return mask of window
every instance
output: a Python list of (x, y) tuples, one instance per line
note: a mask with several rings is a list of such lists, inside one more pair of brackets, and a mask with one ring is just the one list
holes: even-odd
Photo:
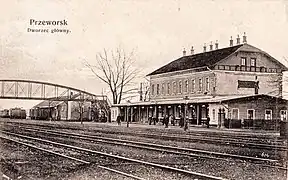
[(170, 83), (167, 83), (167, 94), (170, 95), (171, 91), (171, 87)]
[(202, 79), (199, 79), (199, 91), (202, 91), (203, 86)]
[(193, 79), (191, 83), (191, 92), (194, 92), (195, 90), (195, 80)]
[(209, 91), (210, 87), (210, 85), (209, 78), (206, 78), (206, 91)]
[(182, 81), (179, 81), (179, 83), (178, 90), (179, 88), (178, 93), (181, 94), (182, 92)]
[(212, 119), (215, 120), (216, 118), (216, 112), (214, 108), (212, 111)]
[(165, 95), (165, 84), (163, 83), (162, 85), (161, 94), (164, 95)]
[(280, 118), (282, 121), (286, 121), (287, 119), (287, 110), (281, 110), (280, 113)]
[(152, 84), (151, 89), (151, 95), (154, 95), (154, 89), (155, 87), (154, 86), (156, 85)]
[(188, 91), (188, 80), (185, 80), (185, 84), (184, 91), (186, 94)]
[(254, 119), (255, 117), (255, 112), (254, 111), (256, 110), (252, 109), (248, 109), (247, 112), (247, 119)]
[(176, 89), (177, 87), (176, 82), (173, 82), (173, 93), (176, 94)]
[(239, 109), (237, 108), (233, 108), (232, 111), (232, 115), (231, 119), (239, 119)]
[(157, 83), (156, 90), (157, 95), (159, 95), (160, 91), (160, 85), (158, 84)]
[(246, 57), (241, 57), (241, 64), (242, 66), (246, 66)]
[(251, 58), (250, 66), (256, 66), (256, 58)]
[(272, 120), (272, 110), (270, 109), (266, 109), (265, 112), (265, 120)]

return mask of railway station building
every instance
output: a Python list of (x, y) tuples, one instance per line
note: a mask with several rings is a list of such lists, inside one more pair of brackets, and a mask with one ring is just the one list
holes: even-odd
[(112, 120), (116, 120), (117, 115), (123, 116), (126, 121), (136, 121), (148, 123), (149, 117), (161, 122), (165, 114), (173, 114), (178, 121), (180, 115), (188, 120), (189, 124), (200, 125), (210, 116), (210, 124), (220, 127), (227, 126), (240, 126), (246, 123), (246, 126), (262, 123), (276, 121), (282, 120), (287, 121), (287, 114), (288, 104), (286, 100), (282, 99), (282, 86), (283, 72), (288, 70), (283, 64), (264, 51), (247, 43), (247, 38), (244, 33), (242, 44), (238, 35), (235, 46), (231, 37), (229, 47), (218, 49), (219, 45), (217, 42), (213, 45), (203, 47), (203, 52), (195, 54), (192, 46), (189, 55), (183, 49), (183, 56), (159, 68), (147, 75), (150, 79), (150, 96), (149, 101), (144, 101), (114, 105), (111, 110)]
[[(86, 121), (99, 121), (100, 115), (101, 115), (106, 112), (102, 109), (104, 104), (108, 102), (105, 100), (97, 100), (97, 102), (93, 103), (89, 101), (84, 102), (80, 101), (53, 101), (45, 100), (36, 105), (32, 108), (30, 109), (29, 114), (29, 115), (31, 119), (47, 120), (60, 120), (77, 121), (81, 120)], [(74, 95), (77, 100), (77, 95), (78, 94)]]

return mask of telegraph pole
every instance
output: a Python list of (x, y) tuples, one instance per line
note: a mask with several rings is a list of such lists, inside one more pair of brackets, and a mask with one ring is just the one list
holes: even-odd
[(188, 100), (189, 100), (188, 96), (185, 96), (184, 98), (185, 102), (184, 109), (184, 130), (185, 132), (188, 128), (188, 124), (189, 122), (188, 121), (190, 120), (187, 120), (187, 116), (188, 106)]

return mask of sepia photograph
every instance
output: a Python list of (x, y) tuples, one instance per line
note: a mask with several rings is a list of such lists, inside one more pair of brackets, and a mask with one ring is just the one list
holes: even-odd
[(2, 0), (0, 10), (0, 179), (9, 180), (184, 180), (288, 180), (288, 0), (152, 0)]

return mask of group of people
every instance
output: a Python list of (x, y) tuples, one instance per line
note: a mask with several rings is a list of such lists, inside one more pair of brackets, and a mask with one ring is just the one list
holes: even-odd
[[(164, 116), (162, 124), (165, 125), (165, 129), (166, 127), (167, 129), (170, 121), (171, 125), (175, 126), (176, 122), (175, 118), (173, 114), (171, 114), (169, 115), (168, 114), (164, 115)], [(179, 126), (185, 130), (189, 129), (188, 128), (188, 119), (185, 123), (184, 118), (184, 117), (181, 113), (179, 116)], [(149, 125), (151, 125), (153, 120), (155, 126), (158, 121), (158, 119), (150, 116), (148, 119), (149, 123)], [(208, 115), (205, 122), (205, 126), (206, 124), (207, 128), (209, 128), (210, 122), (210, 118)]]
[[(162, 123), (164, 126), (165, 124), (165, 128), (168, 128), (169, 122), (170, 122), (172, 126), (175, 126), (176, 124), (175, 116), (173, 114), (167, 115), (169, 114), (165, 114)], [(185, 130), (189, 129), (188, 128), (188, 119), (185, 123), (184, 118), (184, 117), (181, 113), (179, 116), (179, 126)], [(158, 124), (158, 118), (150, 116), (148, 118), (148, 122), (150, 126), (153, 123), (155, 126), (157, 122)], [(119, 126), (120, 124), (121, 126), (121, 121), (124, 121), (124, 116), (122, 116), (118, 115), (116, 120)], [(210, 118), (208, 115), (205, 122), (208, 129), (209, 127), (210, 122)]]
[[(169, 128), (168, 127), (170, 121), (171, 125), (175, 126), (176, 122), (175, 117), (173, 114), (168, 115), (167, 113), (166, 115), (164, 115), (163, 119), (162, 124), (165, 125), (165, 128)], [(149, 125), (151, 125), (153, 123), (155, 126), (157, 122), (158, 124), (158, 118), (153, 117), (149, 116), (148, 121), (149, 121)], [(182, 128), (182, 126), (183, 128), (185, 124), (184, 123), (184, 117), (180, 114), (179, 126)]]

